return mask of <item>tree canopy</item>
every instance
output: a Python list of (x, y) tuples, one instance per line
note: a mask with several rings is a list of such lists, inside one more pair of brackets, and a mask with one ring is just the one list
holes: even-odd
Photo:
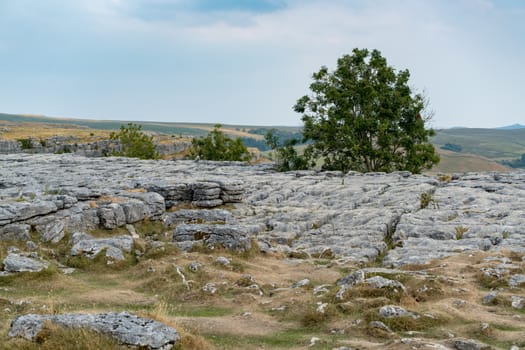
[(128, 123), (127, 126), (121, 125), (119, 132), (112, 132), (110, 135), (110, 139), (120, 141), (120, 151), (113, 152), (113, 155), (145, 159), (157, 159), (160, 157), (156, 150), (155, 146), (153, 142), (153, 137), (145, 134), (141, 131), (142, 127), (143, 126), (132, 123)]
[(410, 75), (408, 70), (397, 71), (390, 66), (378, 50), (356, 49), (349, 55), (345, 55), (338, 59), (336, 70), (330, 71), (324, 65), (318, 72), (313, 74), (313, 81), (310, 86), (311, 94), (301, 97), (294, 106), (295, 111), (302, 114), (304, 125), (303, 136), (313, 142), (306, 148), (305, 155), (311, 159), (321, 158), (324, 169), (345, 171), (352, 170), (364, 172), (406, 170), (419, 174), (425, 168), (430, 168), (440, 160), (432, 145), (428, 141), (428, 137), (434, 134), (433, 130), (425, 128), (425, 123), (431, 117), (425, 114), (425, 98), (420, 94), (414, 94), (408, 84)]
[(190, 152), (190, 157), (206, 160), (227, 161), (248, 161), (252, 158), (250, 154), (240, 138), (233, 139), (226, 135), (220, 130), (222, 126), (220, 124), (216, 124), (211, 132), (204, 138), (194, 138), (192, 141), (192, 148)]

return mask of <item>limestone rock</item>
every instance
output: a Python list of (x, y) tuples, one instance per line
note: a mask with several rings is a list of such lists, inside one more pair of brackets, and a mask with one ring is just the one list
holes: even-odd
[(82, 327), (102, 333), (111, 336), (120, 343), (130, 346), (148, 349), (160, 349), (167, 350), (178, 344), (180, 336), (176, 330), (161, 323), (150, 319), (135, 316), (126, 312), (118, 313), (82, 314), (42, 315), (30, 314), (17, 317), (12, 323), (8, 335), (11, 337), (22, 337), (29, 340), (34, 340), (42, 329), (45, 321), (49, 321), (60, 326), (74, 328)]
[(379, 315), (382, 317), (388, 318), (397, 317), (407, 317), (418, 318), (418, 317), (415, 313), (408, 311), (405, 309), (399, 306), (393, 305), (385, 305), (387, 306), (382, 306), (379, 310)]
[(4, 270), (8, 272), (38, 272), (45, 269), (49, 266), (48, 262), (14, 253), (10, 253), (3, 261), (4, 266)]
[(192, 224), (182, 224), (177, 226), (172, 237), (175, 242), (196, 241), (202, 240), (206, 244), (210, 246), (217, 244), (232, 250), (249, 250), (251, 247), (251, 241), (249, 235), (251, 233), (249, 227), (238, 225), (228, 225), (230, 224), (220, 225)]
[(456, 339), (452, 341), (452, 344), (456, 350), (488, 350), (492, 349), (491, 347), (485, 344), (469, 339)]
[(21, 241), (26, 241), (30, 239), (30, 225), (24, 224), (8, 224), (0, 228), (0, 241), (6, 241), (10, 240)]
[(80, 233), (76, 233), (71, 237), (74, 243), (71, 249), (71, 256), (82, 255), (92, 259), (105, 249), (106, 251), (106, 256), (118, 260), (124, 260), (123, 251), (130, 253), (133, 244), (133, 240), (131, 236), (126, 235), (107, 238), (94, 238), (88, 235)]

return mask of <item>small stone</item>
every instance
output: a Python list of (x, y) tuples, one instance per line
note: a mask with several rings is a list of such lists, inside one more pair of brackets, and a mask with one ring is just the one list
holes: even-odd
[(208, 283), (202, 287), (202, 290), (210, 294), (215, 294), (217, 292), (217, 288), (216, 288), (214, 283)]
[(490, 292), (490, 293), (484, 296), (482, 300), (482, 303), (485, 304), (489, 304), (493, 302), (496, 298), (497, 296), (497, 292)]
[(408, 311), (405, 309), (399, 306), (393, 305), (388, 305), (381, 307), (379, 310), (379, 315), (382, 317), (388, 318), (399, 317), (407, 317), (418, 318), (418, 316), (412, 312)]
[(310, 347), (312, 347), (316, 345), (321, 339), (317, 337), (312, 337), (310, 340), (309, 348)]
[(525, 298), (518, 296), (512, 296), (511, 299), (511, 306), (516, 309), (523, 309), (525, 305)]
[(305, 279), (298, 281), (293, 284), (292, 284), (291, 288), (297, 288), (304, 287), (310, 285), (310, 280), (306, 278)]
[(220, 256), (216, 258), (215, 263), (219, 264), (220, 265), (224, 265), (222, 266), (228, 265), (230, 264), (230, 260), (227, 258), (223, 256)]
[(514, 287), (520, 286), (521, 284), (525, 284), (525, 275), (520, 274), (511, 275), (508, 282), (509, 286)]
[(357, 270), (344, 277), (337, 281), (336, 285), (341, 286), (345, 285), (348, 286), (353, 286), (363, 282), (365, 278), (365, 274), (363, 270)]
[(195, 273), (199, 271), (202, 265), (198, 262), (193, 262), (189, 264), (188, 267), (189, 270)]
[(386, 325), (383, 322), (379, 321), (372, 321), (369, 323), (369, 327), (371, 328), (375, 328), (380, 329), (389, 333), (392, 333), (392, 330)]

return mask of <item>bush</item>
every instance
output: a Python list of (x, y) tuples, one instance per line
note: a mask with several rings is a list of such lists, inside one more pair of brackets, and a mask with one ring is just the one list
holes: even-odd
[(153, 137), (145, 134), (141, 131), (142, 127), (143, 126), (131, 123), (128, 123), (127, 126), (121, 125), (119, 132), (113, 132), (109, 135), (111, 140), (119, 140), (121, 147), (121, 151), (114, 151), (112, 155), (130, 157), (142, 159), (157, 159), (160, 157), (155, 148), (153, 141)]
[(193, 159), (197, 159), (221, 161), (248, 161), (252, 158), (250, 154), (240, 138), (233, 139), (224, 134), (220, 129), (221, 125), (217, 124), (211, 132), (204, 138), (194, 138), (192, 141), (192, 148), (190, 151), (190, 157)]
[(274, 152), (274, 159), (276, 163), (275, 170), (282, 171), (303, 170), (308, 169), (311, 165), (306, 157), (299, 155), (294, 147), (300, 142), (296, 139), (287, 139), (281, 144), (279, 143), (278, 136), (276, 135), (274, 130), (269, 130), (265, 136), (265, 141)]

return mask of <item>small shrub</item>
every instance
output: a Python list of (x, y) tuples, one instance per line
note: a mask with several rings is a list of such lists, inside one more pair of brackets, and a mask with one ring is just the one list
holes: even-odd
[(190, 157), (193, 159), (197, 159), (221, 161), (249, 161), (251, 158), (249, 151), (240, 138), (233, 139), (223, 133), (220, 129), (222, 126), (218, 123), (211, 132), (205, 138), (194, 138), (192, 141), (192, 148), (190, 151)]
[(439, 206), (437, 201), (430, 192), (422, 192), (420, 196), (420, 208), (423, 209), (427, 208), (431, 203), (434, 209), (438, 208), (439, 210)]
[(457, 240), (461, 240), (463, 237), (464, 233), (466, 233), (469, 229), (469, 228), (461, 226), (456, 226), (455, 229), (456, 234), (456, 238)]
[(112, 155), (144, 159), (159, 159), (160, 156), (156, 150), (154, 145), (152, 136), (148, 136), (141, 131), (142, 127), (143, 126), (131, 123), (128, 123), (127, 126), (122, 125), (119, 132), (111, 132), (110, 137), (111, 140), (118, 140), (121, 145), (121, 151), (114, 151)]
[(32, 149), (33, 147), (32, 139), (30, 138), (25, 138), (21, 139), (16, 140), (21, 143), (21, 148), (24, 149)]

